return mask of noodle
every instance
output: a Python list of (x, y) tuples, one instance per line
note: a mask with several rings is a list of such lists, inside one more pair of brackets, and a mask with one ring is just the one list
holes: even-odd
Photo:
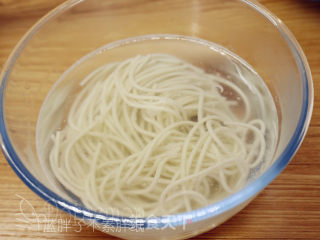
[[(67, 189), (80, 198), (87, 207), (105, 212), (115, 208), (122, 215), (128, 215), (137, 210), (142, 211), (142, 216), (171, 214), (196, 209), (217, 201), (235, 192), (245, 185), (250, 171), (262, 162), (266, 150), (265, 135), (265, 123), (259, 119), (251, 119), (251, 108), (250, 103), (243, 91), (233, 83), (220, 76), (206, 73), (201, 69), (170, 55), (158, 54), (151, 54), (146, 56), (137, 56), (124, 61), (105, 65), (92, 72), (80, 84), (81, 90), (74, 100), (67, 117), (67, 123), (63, 129), (57, 131), (52, 137), (53, 145), (49, 158), (50, 166), (55, 176)], [(244, 109), (241, 115), (233, 110), (239, 102), (228, 99), (222, 94), (224, 87), (231, 89), (243, 103)]]

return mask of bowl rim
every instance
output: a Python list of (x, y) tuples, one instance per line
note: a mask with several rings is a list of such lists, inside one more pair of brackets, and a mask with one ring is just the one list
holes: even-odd
[(199, 209), (183, 213), (165, 216), (152, 216), (144, 218), (116, 216), (95, 211), (74, 204), (62, 198), (47, 188), (32, 175), (23, 164), (11, 144), (6, 127), (4, 112), (4, 98), (6, 86), (10, 73), (15, 62), (23, 49), (35, 33), (45, 24), (57, 15), (84, 1), (85, 0), (68, 0), (52, 10), (43, 17), (31, 27), (14, 48), (3, 67), (0, 77), (1, 81), (0, 90), (0, 142), (3, 153), (11, 167), (26, 185), (39, 196), (51, 204), (72, 215), (86, 221), (95, 221), (101, 224), (106, 224), (113, 227), (128, 228), (136, 228), (147, 229), (154, 228), (158, 229), (170, 227), (173, 228), (200, 221), (219, 215), (230, 210), (239, 205), (247, 202), (267, 186), (288, 164), (300, 146), (308, 128), (311, 118), (313, 106), (313, 85), (311, 73), (307, 60), (299, 44), (291, 33), (281, 20), (264, 7), (258, 3), (247, 0), (239, 0), (269, 20), (280, 33), (287, 43), (291, 50), (297, 64), (302, 82), (302, 98), (303, 100), (299, 120), (293, 135), (285, 149), (265, 173), (249, 184), (241, 190), (220, 201)]

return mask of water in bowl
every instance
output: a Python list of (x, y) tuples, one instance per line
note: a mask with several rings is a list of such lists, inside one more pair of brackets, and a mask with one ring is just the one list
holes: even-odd
[[(51, 137), (55, 132), (64, 128), (67, 123), (66, 119), (71, 106), (75, 98), (82, 89), (79, 83), (89, 74), (100, 66), (108, 63), (119, 62), (138, 55), (146, 55), (155, 53), (168, 54), (172, 55), (202, 69), (207, 73), (220, 76), (226, 80), (235, 84), (243, 91), (251, 106), (249, 114), (249, 119), (261, 119), (265, 123), (266, 131), (264, 136), (266, 143), (266, 150), (264, 154), (263, 161), (250, 171), (247, 178), (247, 182), (252, 181), (268, 167), (272, 162), (278, 136), (278, 121), (276, 108), (271, 94), (263, 80), (251, 66), (238, 56), (232, 52), (216, 44), (204, 40), (191, 37), (172, 35), (149, 35), (136, 37), (115, 42), (102, 47), (90, 53), (79, 60), (69, 68), (64, 73), (52, 88), (43, 104), (39, 117), (37, 128), (37, 148), (39, 159), (41, 160), (42, 166), (52, 184), (52, 189), (71, 201), (83, 204), (83, 201), (65, 186), (63, 182), (59, 182), (50, 168), (49, 161), (49, 155), (53, 143)], [(221, 91), (222, 96), (237, 103), (231, 110), (241, 119), (248, 113), (246, 108), (246, 104), (241, 96), (226, 85), (221, 84), (223, 88)], [(226, 194), (221, 194), (217, 201), (228, 195)], [(191, 120), (196, 121), (198, 116), (193, 116)], [(103, 211), (103, 209), (96, 209)]]

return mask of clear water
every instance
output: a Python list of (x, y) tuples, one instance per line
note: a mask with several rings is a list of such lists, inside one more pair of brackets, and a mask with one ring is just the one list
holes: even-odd
[[(98, 67), (105, 64), (117, 61), (121, 61), (135, 56), (153, 53), (163, 53), (170, 54), (189, 62), (194, 65), (203, 69), (209, 73), (220, 75), (229, 81), (234, 82), (245, 93), (251, 104), (252, 108), (250, 118), (260, 118), (266, 123), (266, 133), (265, 137), (267, 147), (263, 162), (253, 170), (248, 178), (248, 182), (254, 180), (272, 161), (277, 141), (278, 129), (278, 121), (276, 108), (272, 96), (265, 83), (252, 67), (237, 55), (219, 45), (199, 39), (189, 37), (173, 35), (147, 35), (119, 41), (109, 44), (90, 53), (78, 61), (67, 70), (60, 78), (50, 91), (42, 107), (38, 122), (37, 131), (37, 151), (43, 167), (46, 172), (52, 184), (53, 189), (66, 198), (74, 202), (80, 202), (77, 198), (65, 189), (55, 178), (51, 172), (48, 163), (48, 157), (52, 144), (50, 137), (57, 129), (63, 128), (68, 111), (74, 97), (80, 89), (79, 83), (91, 72)], [(243, 112), (244, 104), (236, 93), (227, 88), (224, 88), (223, 95), (229, 99), (238, 101), (238, 105), (234, 109), (241, 119)]]

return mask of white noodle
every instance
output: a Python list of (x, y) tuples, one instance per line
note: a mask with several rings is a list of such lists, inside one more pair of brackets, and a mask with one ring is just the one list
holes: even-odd
[[(233, 83), (220, 76), (206, 73), (201, 69), (170, 55), (152, 54), (145, 56), (137, 56), (121, 62), (104, 65), (91, 73), (80, 83), (81, 90), (74, 100), (67, 117), (67, 122), (63, 129), (56, 132), (52, 138), (53, 144), (49, 159), (51, 168), (58, 180), (70, 191), (79, 197), (86, 206), (98, 210), (111, 213), (109, 209), (116, 209), (119, 214), (129, 214), (138, 209), (143, 211), (143, 216), (171, 214), (203, 207), (239, 190), (246, 182), (250, 171), (263, 161), (266, 146), (265, 139), (265, 123), (259, 119), (250, 119), (252, 110), (248, 99), (243, 91)], [(224, 97), (221, 92), (226, 85), (242, 100), (244, 106), (243, 115), (239, 116), (233, 110), (237, 103)]]

